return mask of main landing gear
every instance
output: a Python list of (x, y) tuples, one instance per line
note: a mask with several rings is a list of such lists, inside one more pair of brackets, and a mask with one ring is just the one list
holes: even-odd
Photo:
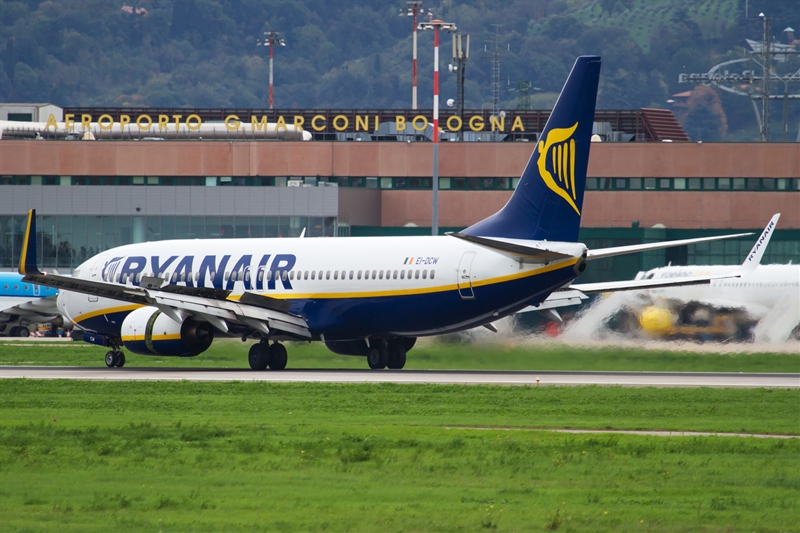
[(105, 358), (105, 362), (107, 367), (111, 368), (118, 367), (120, 368), (124, 366), (126, 360), (124, 353), (120, 350), (111, 350), (106, 353)]
[(406, 355), (407, 349), (401, 340), (391, 340), (387, 341), (382, 339), (376, 342), (373, 342), (367, 353), (367, 361), (370, 368), (374, 370), (387, 368), (392, 369), (402, 369), (406, 362)]
[(248, 360), (251, 369), (256, 370), (264, 370), (268, 367), (272, 370), (282, 370), (286, 368), (288, 357), (286, 348), (281, 344), (276, 342), (270, 345), (268, 342), (259, 342), (252, 345), (249, 351)]

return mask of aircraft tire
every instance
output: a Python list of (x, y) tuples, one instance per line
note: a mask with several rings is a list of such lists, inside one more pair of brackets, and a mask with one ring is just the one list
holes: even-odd
[(113, 351), (108, 351), (105, 356), (105, 363), (108, 368), (112, 368), (116, 367), (117, 359), (117, 354), (116, 352), (112, 350)]
[(285, 370), (288, 360), (288, 354), (286, 349), (281, 343), (273, 343), (269, 348), (268, 364), (271, 370)]
[(25, 327), (19, 327), (18, 331), (17, 332), (18, 337), (25, 338), (29, 337), (30, 335), (30, 331)]
[(402, 369), (406, 362), (406, 348), (399, 342), (394, 341), (389, 343), (389, 349), (387, 367), (390, 369)]
[(122, 351), (118, 351), (117, 353), (115, 367), (121, 368), (125, 365), (126, 359), (125, 355)]
[(386, 368), (388, 361), (388, 352), (385, 348), (381, 349), (378, 347), (373, 347), (369, 349), (367, 356), (367, 361), (370, 368), (374, 370), (377, 370)]
[(267, 368), (269, 359), (268, 348), (266, 345), (259, 342), (252, 345), (249, 351), (248, 360), (250, 366), (252, 370), (264, 370)]

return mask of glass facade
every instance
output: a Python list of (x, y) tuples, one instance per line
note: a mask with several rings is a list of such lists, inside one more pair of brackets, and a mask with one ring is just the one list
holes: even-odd
[[(0, 185), (91, 186), (112, 186), (117, 185), (140, 186), (246, 186), (251, 187), (294, 186), (305, 187), (328, 186), (405, 190), (431, 190), (433, 179), (426, 177), (332, 177), (310, 176), (303, 177), (289, 176), (45, 176), (24, 176), (0, 175)], [(586, 190), (665, 190), (708, 191), (712, 190), (733, 191), (800, 191), (800, 178), (601, 178), (593, 177), (586, 180)], [(514, 190), (520, 178), (494, 177), (439, 177), (439, 188), (443, 190)]]
[(586, 190), (645, 190), (708, 191), (712, 190), (723, 191), (768, 191), (773, 192), (800, 191), (800, 178), (795, 178), (586, 178)]
[[(181, 238), (219, 238), (298, 237), (305, 227), (307, 237), (332, 237), (338, 234), (338, 220), (334, 217), (282, 216), (247, 216), (243, 217), (195, 216), (101, 216), (71, 215), (63, 216), (37, 215), (37, 256), (41, 267), (48, 268), (75, 268), (88, 258), (108, 249), (131, 243)], [(16, 268), (19, 262), (27, 219), (27, 215), (0, 215), (0, 268)]]

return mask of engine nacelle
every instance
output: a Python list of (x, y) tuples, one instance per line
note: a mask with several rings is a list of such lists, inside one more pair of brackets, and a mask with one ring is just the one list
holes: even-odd
[(212, 325), (207, 322), (198, 320), (191, 317), (186, 319), (180, 324), (154, 307), (144, 307), (134, 310), (123, 320), (121, 336), (124, 347), (132, 352), (144, 355), (155, 355), (188, 357), (197, 355), (208, 349), (213, 341), (214, 329)]

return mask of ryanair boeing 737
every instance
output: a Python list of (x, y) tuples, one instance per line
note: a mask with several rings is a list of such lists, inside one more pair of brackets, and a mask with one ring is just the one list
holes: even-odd
[[(35, 264), (35, 213), (31, 211), (19, 269), (26, 281), (59, 288), (58, 305), (61, 313), (86, 332), (84, 340), (111, 347), (105, 358), (108, 367), (124, 365), (123, 348), (144, 355), (196, 356), (208, 348), (217, 334), (255, 340), (248, 355), (253, 370), (281, 370), (287, 365), (287, 352), (280, 340), (322, 341), (335, 353), (366, 357), (371, 369), (402, 368), (417, 338), (484, 326), (529, 307), (552, 314), (553, 308), (572, 304), (585, 293), (709, 282), (712, 277), (632, 281), (578, 286), (570, 285), (592, 259), (742, 235), (734, 235), (592, 250), (577, 242), (600, 68), (599, 56), (578, 57), (512, 197), (498, 213), (460, 232), (444, 236), (418, 237), (306, 239), (177, 240), (127, 245), (101, 253), (79, 266), (70, 277), (41, 273)], [(765, 244), (746, 260), (740, 271), (756, 268)], [(740, 276), (738, 271), (724, 277)]]

